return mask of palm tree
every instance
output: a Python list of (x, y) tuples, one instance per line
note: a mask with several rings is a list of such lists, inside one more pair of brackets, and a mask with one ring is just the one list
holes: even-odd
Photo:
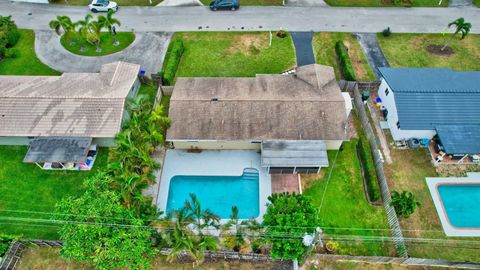
[(104, 16), (100, 16), (98, 17), (98, 21), (102, 26), (103, 27), (107, 29), (109, 33), (112, 37), (114, 46), (118, 46), (119, 45), (119, 41), (115, 39), (115, 34), (116, 34), (113, 30), (114, 26), (116, 25), (120, 26), (121, 24), (119, 20), (115, 18), (113, 18), (113, 14), (114, 14), (113, 10), (109, 10), (106, 17)]
[(191, 217), (195, 220), (195, 224), (198, 231), (198, 234), (202, 234), (202, 229), (212, 227), (218, 227), (218, 222), (220, 221), (220, 217), (212, 212), (208, 209), (202, 209), (200, 202), (194, 193), (190, 193), (190, 202), (188, 199), (185, 203), (185, 207), (190, 213)]
[(100, 47), (100, 34), (103, 27), (98, 21), (92, 21), (88, 23), (87, 28), (88, 26), (87, 34), (86, 38), (89, 43), (96, 46), (96, 52), (100, 52), (102, 51)]
[(61, 30), (62, 30), (70, 44), (70, 45), (74, 45), (74, 41), (71, 39), (73, 34), (75, 34), (75, 25), (68, 16), (57, 16), (56, 19), (50, 21), (49, 24), (50, 29), (54, 29), (58, 36), (62, 35), (61, 34)]
[[(92, 18), (93, 18), (91, 14), (87, 14), (84, 19), (85, 20), (80, 20), (75, 23), (75, 27), (79, 27), (78, 32), (78, 37), (81, 38), (87, 39), (87, 35), (89, 31), (89, 26), (88, 26)], [(85, 49), (84, 43), (82, 41), (81, 45), (80, 50), (81, 51), (83, 52)]]
[(448, 43), (449, 42), (457, 35), (455, 34), (461, 33), (461, 37), (460, 38), (461, 40), (465, 38), (469, 33), (472, 26), (472, 24), (468, 22), (465, 22), (465, 19), (462, 17), (448, 24), (448, 28), (452, 27), (450, 26), (454, 26), (456, 27), (455, 31), (450, 38), (441, 49), (442, 51), (447, 47)]

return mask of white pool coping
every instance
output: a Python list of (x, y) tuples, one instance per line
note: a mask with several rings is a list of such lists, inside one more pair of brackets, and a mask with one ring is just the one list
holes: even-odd
[(461, 228), (453, 226), (450, 222), (447, 214), (443, 206), (438, 190), (438, 186), (444, 184), (480, 184), (480, 173), (467, 173), (467, 177), (462, 177), (458, 178), (454, 177), (445, 177), (433, 178), (427, 177), (426, 180), (431, 195), (438, 215), (442, 225), (444, 231), (447, 236), (457, 236), (472, 237), (476, 237), (480, 236), (480, 228)]
[(157, 200), (157, 205), (158, 209), (164, 212), (166, 211), (170, 181), (174, 176), (179, 175), (214, 176), (238, 176), (242, 175), (245, 168), (256, 168), (259, 172), (259, 216), (255, 219), (259, 222), (263, 221), (263, 216), (266, 210), (267, 199), (271, 194), (271, 178), (267, 170), (260, 165), (261, 159), (260, 153), (254, 150), (206, 150), (199, 153), (192, 153), (182, 150), (169, 149), (166, 152), (162, 170), (159, 193)]

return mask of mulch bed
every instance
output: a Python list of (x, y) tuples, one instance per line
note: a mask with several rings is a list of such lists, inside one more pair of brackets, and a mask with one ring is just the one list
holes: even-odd
[(442, 49), (444, 45), (439, 45), (431, 44), (433, 45), (428, 45), (426, 48), (427, 51), (432, 54), (442, 56), (449, 56), (453, 54), (454, 54), (453, 48), (449, 46), (447, 46), (443, 51)]

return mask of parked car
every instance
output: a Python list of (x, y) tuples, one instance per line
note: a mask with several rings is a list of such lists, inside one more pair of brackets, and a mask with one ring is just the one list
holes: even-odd
[(93, 0), (88, 6), (91, 11), (95, 13), (100, 12), (107, 12), (111, 10), (116, 11), (118, 10), (118, 6), (116, 2), (105, 0)]
[(239, 0), (215, 0), (210, 3), (210, 8), (212, 11), (221, 10), (235, 10), (239, 8)]

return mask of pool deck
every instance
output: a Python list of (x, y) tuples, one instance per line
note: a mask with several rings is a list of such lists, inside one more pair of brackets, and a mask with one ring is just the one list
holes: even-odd
[(182, 150), (168, 149), (166, 153), (161, 176), (160, 187), (157, 200), (156, 200), (158, 209), (162, 211), (166, 210), (171, 177), (176, 175), (217, 176), (238, 176), (242, 175), (245, 168), (256, 168), (259, 172), (259, 203), (260, 215), (256, 220), (261, 222), (266, 209), (267, 198), (272, 194), (271, 179), (266, 169), (260, 166), (261, 159), (260, 155), (257, 151), (247, 150), (206, 150), (199, 153), (193, 153)]
[(426, 178), (427, 185), (430, 191), (436, 210), (442, 225), (444, 231), (447, 236), (480, 237), (480, 228), (461, 228), (453, 226), (449, 220), (438, 191), (438, 185), (459, 184), (480, 184), (480, 173), (467, 173), (467, 177), (438, 177)]
[(271, 176), (272, 188), (272, 193), (283, 193), (281, 192), (297, 193), (297, 194), (301, 193), (298, 176), (298, 174), (272, 174)]

